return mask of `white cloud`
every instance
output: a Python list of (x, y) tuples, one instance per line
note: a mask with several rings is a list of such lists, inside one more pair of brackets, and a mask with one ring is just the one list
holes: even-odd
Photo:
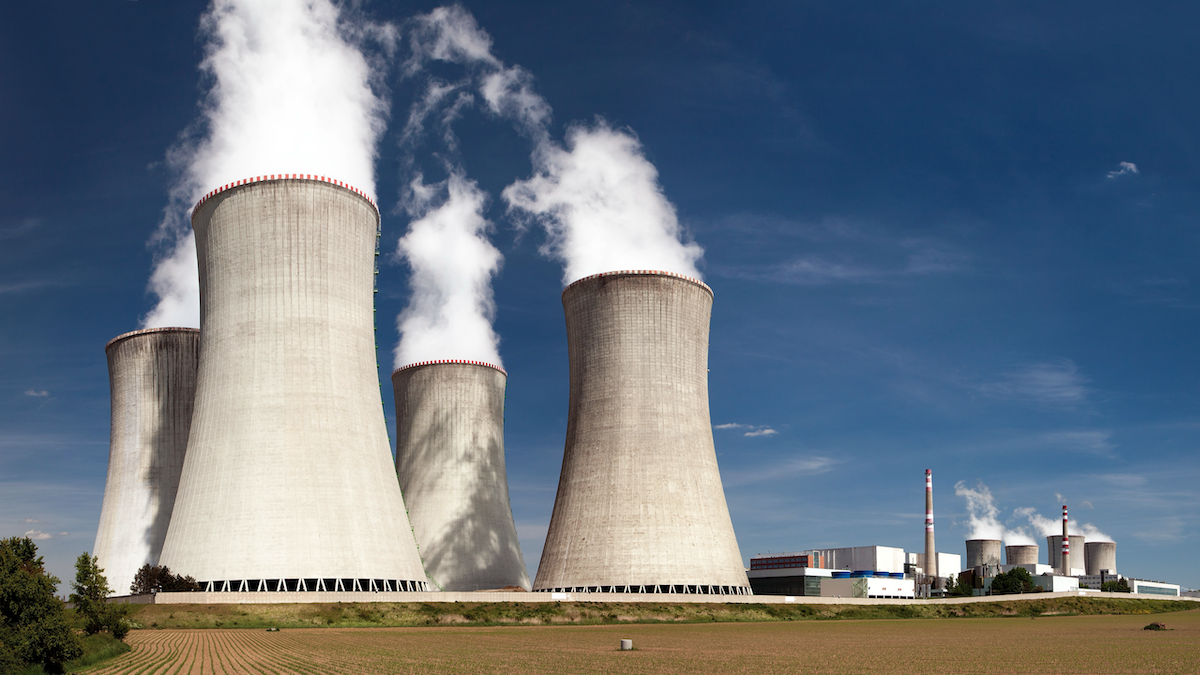
[(746, 425), (738, 423), (727, 423), (725, 424), (716, 425), (712, 428), (722, 430), (726, 429), (753, 428), (751, 425)]
[(1107, 173), (1107, 178), (1114, 179), (1120, 176), (1125, 175), (1139, 174), (1140, 173), (1135, 163), (1123, 161), (1119, 163), (1119, 169), (1111, 171)]
[(1112, 431), (1106, 430), (1066, 430), (1045, 433), (1040, 435), (1040, 439), (1043, 443), (1066, 451), (1087, 453), (1107, 457), (1112, 457), (1116, 455), (1117, 444), (1111, 442)]
[(24, 533), (24, 537), (34, 540), (47, 540), (53, 538), (53, 535), (37, 530), (30, 530)]
[(813, 475), (822, 474), (832, 470), (839, 461), (832, 458), (823, 456), (794, 457), (794, 458), (780, 462), (776, 462), (756, 468), (745, 470), (737, 470), (728, 472), (727, 479), (722, 479), (724, 484), (730, 486), (738, 486), (780, 479), (793, 478), (804, 475)]
[(980, 385), (979, 390), (987, 396), (1037, 404), (1057, 405), (1070, 407), (1085, 403), (1089, 392), (1086, 385), (1088, 381), (1080, 372), (1073, 360), (1065, 359), (1022, 365), (1005, 373), (996, 381)]
[(756, 430), (745, 432), (743, 435), (747, 437), (754, 437), (774, 435), (778, 433), (776, 430), (769, 428), (764, 428)]
[(47, 397), (50, 395), (48, 391), (42, 390), (29, 389), (24, 392), (24, 396), (35, 397)]

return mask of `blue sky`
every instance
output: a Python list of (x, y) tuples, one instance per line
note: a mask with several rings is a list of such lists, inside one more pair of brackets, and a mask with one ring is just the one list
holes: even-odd
[[(971, 523), (955, 483), (989, 486), (1003, 525), (1030, 527), (1019, 507), (1053, 518), (1064, 497), (1074, 516), (1116, 539), (1121, 573), (1198, 587), (1200, 546), (1200, 359), (1197, 355), (1200, 182), (1200, 47), (1191, 34), (1200, 10), (1180, 3), (907, 3), (750, 3), (530, 3), (464, 5), (491, 36), (496, 56), (526, 69), (553, 112), (550, 133), (561, 142), (567, 124), (602, 119), (636, 134), (689, 235), (706, 250), (699, 268), (715, 292), (710, 361), (711, 418), (726, 491), (742, 555), (841, 545), (923, 546), (923, 470), (934, 469), (939, 549), (962, 554)], [(146, 288), (155, 250), (149, 246), (175, 180), (165, 155), (198, 114), (201, 1), (7, 2), (0, 15), (0, 537), (34, 532), (53, 572), (69, 578), (74, 557), (92, 547), (104, 488), (110, 420), (104, 342), (131, 329), (155, 306)], [(531, 172), (528, 142), (509, 123), (470, 109), (456, 125), (462, 168), (489, 196), (494, 243), (506, 259), (494, 283), (501, 357), (508, 372), (506, 439), (511, 498), (527, 564), (535, 572), (561, 466), (568, 388), (559, 263), (539, 253), (543, 232), (516, 228), (499, 192)], [(399, 129), (418, 89), (392, 67), (387, 80), (393, 113), (376, 168), (384, 251), (393, 251), (409, 220), (401, 209)], [(379, 275), (379, 347), (389, 352), (397, 340), (393, 319), (408, 299), (406, 266), (387, 259)], [(367, 17), (398, 24), (437, 5), (364, 1)]]

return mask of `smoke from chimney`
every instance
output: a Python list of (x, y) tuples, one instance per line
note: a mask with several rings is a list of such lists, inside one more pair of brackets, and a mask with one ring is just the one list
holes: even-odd
[(457, 110), (463, 96), (451, 96), (452, 89), (464, 93), (469, 85), (485, 101), (490, 112), (511, 122), (531, 140), (534, 176), (507, 186), (502, 195), (510, 213), (524, 224), (536, 222), (546, 230), (548, 240), (540, 251), (564, 264), (564, 284), (593, 274), (622, 269), (655, 269), (700, 278), (696, 265), (704, 250), (693, 242), (685, 243), (675, 209), (662, 192), (655, 167), (646, 159), (640, 142), (631, 131), (615, 129), (599, 118), (591, 124), (575, 124), (568, 129), (565, 147), (549, 136), (550, 105), (533, 90), (531, 74), (517, 66), (507, 67), (491, 53), (491, 39), (461, 6), (441, 7), (414, 19), (410, 42), (413, 53), (405, 68), (410, 75), (419, 72), (429, 60), (464, 64), (471, 73), (462, 83), (437, 83), (410, 117), (405, 133), (423, 128), (424, 120), (446, 109)]
[[(460, 172), (455, 172), (443, 183), (430, 186), (423, 184), (419, 175), (409, 189), (419, 198), (410, 201), (412, 212), (423, 214), (410, 224), (408, 233), (399, 240), (396, 256), (406, 261), (410, 268), (411, 300), (396, 321), (401, 338), (395, 350), (395, 368), (425, 361), (451, 359), (478, 361), (502, 367), (498, 351), (498, 337), (492, 327), (495, 310), (491, 280), (500, 267), (502, 256), (486, 237), (492, 225), (482, 215), (486, 202), (486, 194)], [(445, 198), (436, 206), (426, 206), (443, 194)]]
[(989, 489), (982, 481), (978, 482), (975, 489), (967, 488), (965, 481), (959, 481), (955, 486), (955, 494), (966, 500), (968, 524), (968, 539), (980, 539), (1001, 540), (1010, 545), (1036, 545), (1036, 540), (1021, 528), (1007, 528), (999, 519), (1000, 510), (995, 504), (994, 498)]
[(190, 208), (207, 191), (238, 179), (280, 172), (310, 173), (334, 177), (374, 196), (376, 143), (385, 128), (389, 102), (379, 95), (379, 67), (362, 49), (372, 39), (389, 46), (392, 36), (390, 27), (369, 25), (346, 15), (330, 0), (213, 0), (199, 25), (206, 53), (199, 69), (210, 84), (197, 121), (184, 134), (184, 138), (168, 152), (168, 163), (179, 173), (161, 224), (150, 244), (160, 250), (148, 288), (159, 300), (143, 321), (143, 326), (199, 326), (199, 292), (195, 244), (189, 225)]

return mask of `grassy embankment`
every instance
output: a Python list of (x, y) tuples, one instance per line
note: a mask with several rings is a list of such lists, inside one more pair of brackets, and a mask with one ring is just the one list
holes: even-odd
[(1185, 601), (1070, 597), (1045, 599), (1021, 599), (957, 605), (932, 604), (902, 605), (708, 604), (658, 603), (371, 603), (232, 605), (137, 605), (129, 617), (137, 628), (264, 628), (474, 626), (530, 625), (585, 625), (675, 623), (764, 622), (853, 619), (964, 618), (1153, 614), (1197, 609), (1197, 604)]

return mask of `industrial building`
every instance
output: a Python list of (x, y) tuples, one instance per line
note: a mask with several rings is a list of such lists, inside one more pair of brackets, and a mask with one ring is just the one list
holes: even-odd
[(323, 176), (289, 174), (257, 177), (229, 184), (208, 194), (193, 210), (201, 294), (201, 333), (194, 413), (178, 492), (160, 562), (195, 577), (207, 591), (429, 590), (393, 468), (378, 376), (374, 332), (374, 286), (380, 218), (375, 204), (359, 190)]
[(1069, 535), (1069, 544), (1068, 563), (1064, 566), (1062, 552), (1062, 545), (1063, 539), (1062, 535), (1051, 535), (1046, 538), (1049, 558), (1048, 563), (1057, 573), (1066, 576), (1081, 576), (1086, 574), (1086, 566), (1084, 558), (1085, 544), (1085, 537), (1081, 535)]
[(723, 490), (712, 435), (708, 394), (708, 343), (713, 291), (698, 280), (671, 273), (641, 270), (603, 273), (578, 280), (563, 290), (570, 372), (570, 393), (563, 463), (550, 524), (533, 590), (585, 592), (589, 590), (745, 594), (750, 592)]
[[(937, 569), (944, 572), (946, 578), (955, 575), (962, 567), (962, 555), (942, 552), (937, 552), (936, 557), (937, 563)], [(905, 571), (915, 575), (924, 575), (926, 567), (924, 563), (925, 554), (917, 552), (906, 552), (905, 557), (906, 564)]]
[(396, 471), (427, 576), (438, 589), (449, 591), (474, 591), (519, 587), (529, 591), (530, 585), (512, 514), (506, 475), (503, 429), (506, 372), (495, 365), (466, 361), (440, 361), (411, 364), (392, 373), (397, 420)]
[(105, 347), (109, 372), (111, 400), (111, 429), (107, 477), (98, 530), (93, 551), (114, 593), (128, 593), (138, 570), (145, 564), (157, 566), (173, 509), (185, 455), (193, 409), (198, 359), (198, 330), (189, 328), (156, 328), (130, 332), (113, 338)]
[(1020, 565), (1037, 564), (1039, 557), (1039, 547), (1035, 544), (1030, 545), (1020, 544), (1015, 545), (1010, 545), (1005, 547), (1006, 564), (1011, 565)]
[[(914, 597), (916, 590), (916, 578), (924, 576), (919, 566), (907, 562), (924, 558), (922, 553), (907, 553), (900, 548), (881, 546), (865, 546), (807, 550), (802, 552), (762, 554), (752, 556), (747, 574), (755, 594), (777, 594), (798, 596), (853, 597)], [(947, 569), (957, 569), (960, 557), (952, 554), (939, 554)]]
[(834, 573), (832, 578), (821, 582), (821, 597), (850, 598), (877, 598), (910, 599), (915, 597), (915, 579), (904, 578), (902, 574), (898, 576), (890, 576), (869, 575), (865, 573), (843, 573)]
[(1116, 546), (1115, 542), (1099, 541), (1090, 541), (1084, 543), (1085, 565), (1086, 574), (1092, 576), (1106, 573), (1111, 575), (1116, 573)]

